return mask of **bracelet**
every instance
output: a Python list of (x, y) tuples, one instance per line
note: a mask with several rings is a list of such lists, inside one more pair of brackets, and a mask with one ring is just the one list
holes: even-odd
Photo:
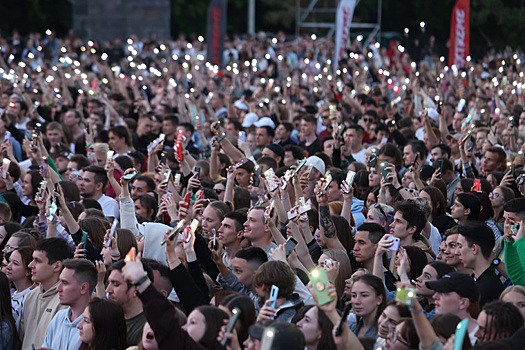
[(139, 281), (133, 284), (134, 286), (138, 286), (142, 284), (147, 280), (148, 280), (148, 278), (147, 273), (146, 275), (142, 277)]
[(168, 263), (169, 265), (174, 264), (176, 263), (176, 259), (175, 261), (168, 261)]
[(423, 312), (423, 311), (422, 307), (419, 311), (415, 311), (411, 308), (409, 308), (409, 311), (414, 314), (419, 314)]
[(398, 191), (398, 192), (402, 189), (404, 189), (404, 186), (400, 185), (397, 189), (396, 187), (396, 191)]
[(94, 144), (92, 143), (91, 143), (87, 145), (85, 147), (86, 151), (87, 150)]

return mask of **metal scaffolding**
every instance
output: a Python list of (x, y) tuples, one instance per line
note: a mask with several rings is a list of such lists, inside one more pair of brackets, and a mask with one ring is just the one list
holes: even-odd
[[(339, 0), (330, 0), (326, 1), (318, 0), (303, 0), (307, 5), (305, 8), (301, 7), (301, 0), (296, 0), (296, 34), (300, 34), (302, 29), (310, 29), (312, 33), (316, 33), (320, 29), (325, 29), (327, 32), (326, 36), (329, 37), (333, 36), (335, 32), (335, 19)], [(376, 23), (372, 23), (352, 22), (350, 29), (357, 29), (361, 32), (369, 32), (364, 42), (366, 46), (374, 36), (378, 40), (380, 35), (382, 12), (382, 0), (377, 0), (377, 19)], [(356, 11), (357, 5), (362, 1), (356, 0)]]

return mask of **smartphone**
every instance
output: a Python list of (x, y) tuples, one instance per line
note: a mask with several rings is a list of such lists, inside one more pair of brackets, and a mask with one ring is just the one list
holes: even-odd
[(139, 173), (140, 172), (137, 171), (133, 172), (123, 175), (122, 178), (129, 181), (133, 180)]
[(307, 162), (307, 158), (305, 158), (299, 162), (294, 171), (296, 175), (300, 170), (301, 170), (306, 163)]
[(213, 128), (214, 131), (218, 132), (221, 126), (221, 121), (217, 121)]
[(480, 179), (474, 179), (474, 183), (471, 189), (471, 191), (481, 192), (481, 183)]
[(252, 186), (255, 187), (259, 187), (260, 183), (261, 185), (261, 179), (262, 167), (261, 165), (257, 165), (255, 166), (255, 170), (253, 173), (252, 182)]
[(322, 189), (323, 191), (327, 191), (326, 190), (332, 181), (332, 175), (330, 174), (326, 174), (322, 180), (321, 190)]
[(351, 190), (356, 174), (354, 171), (350, 170), (349, 170), (347, 174), (347, 176), (344, 182), (343, 183), (343, 191), (348, 194), (352, 191)]
[(217, 236), (215, 228), (212, 228), (212, 236), (213, 234), (212, 243), (212, 248), (217, 251), (218, 249)]
[(169, 169), (164, 172), (163, 171), (162, 177), (162, 181), (163, 183), (167, 183), (170, 180), (171, 176), (171, 170)]
[[(234, 329), (239, 318), (241, 314), (241, 310), (237, 307), (236, 307), (230, 312), (232, 312), (231, 316), (229, 318), (228, 322), (226, 326), (226, 333), (232, 333), (233, 329)], [(224, 337), (223, 337), (220, 343), (221, 343), (222, 346), (226, 346), (229, 342), (228, 338)]]
[(269, 350), (273, 349), (273, 343), (277, 330), (273, 327), (269, 326), (269, 327), (264, 328), (259, 350)]
[(297, 240), (294, 238), (295, 237), (289, 236), (287, 240), (285, 245), (286, 257), (288, 257), (293, 251), (297, 245), (298, 244)]
[(442, 170), (444, 161), (443, 159), (438, 159), (437, 162), (437, 169), (439, 170), (440, 176), (440, 178), (442, 174)]
[(328, 277), (324, 269), (316, 268), (309, 274), (309, 278), (311, 282), (314, 292), (316, 296), (318, 305), (323, 305), (328, 303), (334, 300), (330, 297), (328, 295), (327, 287), (329, 283)]
[(106, 163), (110, 162), (112, 159), (113, 161), (114, 151), (110, 150), (108, 151), (107, 152)]
[(51, 223), (54, 219), (53, 214), (55, 214), (56, 215), (58, 208), (55, 202), (53, 201), (50, 206), (49, 213), (47, 220), (51, 221)]
[(387, 169), (388, 168), (391, 166), (387, 163), (389, 162), (381, 162), (380, 164), (380, 168), (382, 173), (383, 179), (384, 177), (385, 182), (389, 183), (392, 182), (392, 179), (386, 179), (387, 175), (392, 171)]
[(265, 177), (268, 183), (268, 190), (271, 192), (278, 188), (279, 186), (279, 184), (276, 180), (275, 182), (275, 173), (273, 169), (274, 168), (269, 168), (264, 174)]
[(238, 139), (242, 141), (242, 142), (246, 142), (246, 132), (244, 131), (239, 131)]
[(177, 186), (181, 184), (181, 175), (180, 173), (176, 173), (174, 177), (174, 184)]
[(388, 250), (393, 251), (398, 251), (399, 249), (400, 242), (400, 238), (392, 236), (388, 236), (392, 239), (392, 244), (388, 249)]
[(275, 309), (276, 305), (276, 302), (278, 297), (279, 289), (276, 285), (272, 285), (269, 298), (270, 301), (269, 306)]
[(463, 345), (464, 339), (467, 333), (469, 319), (465, 317), (465, 319), (459, 322), (456, 328), (455, 335), (454, 346), (454, 350), (461, 350)]
[(509, 235), (511, 235), (516, 236), (519, 230), (519, 223), (511, 222), (509, 222)]
[(81, 241), (83, 244), (83, 249), (86, 249), (87, 239), (87, 233), (83, 231), (82, 235), (82, 239)]
[[(110, 231), (110, 237), (115, 237), (115, 235), (119, 222), (119, 220), (115, 218), (112, 224)], [(107, 245), (108, 247), (112, 247), (112, 241), (113, 240), (109, 239)]]
[(416, 296), (416, 293), (414, 288), (398, 288), (397, 287), (395, 300), (400, 302), (405, 305), (409, 307), (411, 307), (414, 305), (414, 301)]
[(376, 153), (372, 153), (370, 156), (368, 161), (367, 164), (368, 167), (375, 167), (377, 163), (377, 155)]
[(342, 333), (342, 329), (343, 325), (346, 320), (349, 313), (352, 307), (352, 303), (349, 301), (345, 303), (345, 305), (341, 319), (335, 330), (335, 336), (340, 336)]
[(249, 159), (245, 158), (246, 159), (243, 159), (237, 163), (233, 165), (228, 168), (228, 171), (231, 172), (243, 165), (249, 162)]
[(7, 175), (11, 162), (8, 158), (3, 158), (2, 174), (2, 178), (6, 179), (7, 177)]
[(194, 169), (194, 173), (196, 173), (197, 174), (196, 179), (197, 180), (199, 180), (201, 168), (196, 166)]
[[(179, 233), (183, 226), (184, 228), (185, 220), (186, 219), (181, 219), (177, 224), (171, 231), (168, 235), (168, 240), (171, 240), (175, 234)], [(163, 245), (167, 242), (163, 241), (162, 240), (161, 245)]]

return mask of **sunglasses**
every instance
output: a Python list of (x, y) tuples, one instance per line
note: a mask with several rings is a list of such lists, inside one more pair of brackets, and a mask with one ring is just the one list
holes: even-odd
[(326, 116), (324, 115), (320, 117), (323, 119), (329, 119), (329, 116)]
[(366, 122), (373, 122), (373, 119), (369, 118), (363, 118), (363, 121)]
[(215, 191), (218, 195), (219, 194), (225, 191), (225, 189), (215, 189)]
[(388, 220), (387, 214), (385, 212), (382, 207), (380, 203), (374, 203), (373, 206), (373, 208), (375, 208), (379, 210), (381, 214), (385, 217), (385, 220)]

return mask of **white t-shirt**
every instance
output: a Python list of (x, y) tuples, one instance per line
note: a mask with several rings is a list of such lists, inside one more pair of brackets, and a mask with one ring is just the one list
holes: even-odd
[(118, 219), (119, 217), (119, 207), (118, 202), (114, 199), (110, 197), (103, 194), (98, 200), (102, 208), (103, 214), (107, 217), (113, 217)]
[(365, 164), (365, 158), (366, 150), (364, 147), (362, 150), (357, 153), (352, 153), (353, 158), (357, 161), (361, 163)]

